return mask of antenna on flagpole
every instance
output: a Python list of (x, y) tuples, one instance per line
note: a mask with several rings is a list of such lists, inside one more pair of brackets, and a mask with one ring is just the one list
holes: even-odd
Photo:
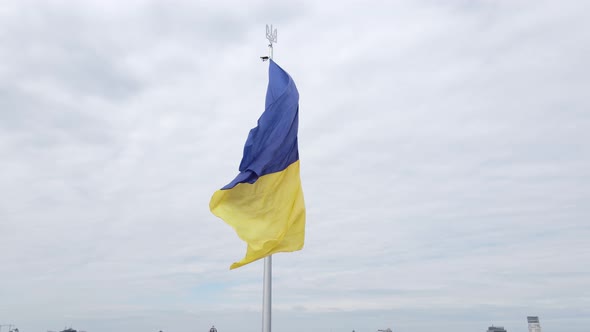
[(269, 55), (267, 56), (261, 56), (262, 61), (267, 61), (265, 60), (273, 59), (273, 43), (277, 43), (277, 31), (276, 27), (273, 31), (273, 27), (271, 23), (270, 28), (268, 24), (266, 26), (266, 37), (269, 42)]

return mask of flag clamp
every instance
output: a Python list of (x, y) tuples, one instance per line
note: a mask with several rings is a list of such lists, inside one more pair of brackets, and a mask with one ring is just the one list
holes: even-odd
[(266, 26), (266, 37), (269, 42), (269, 55), (267, 56), (263, 56), (259, 57), (261, 58), (263, 62), (273, 58), (273, 43), (277, 43), (277, 31), (276, 27), (273, 31), (273, 27), (271, 23), (270, 28), (268, 24)]

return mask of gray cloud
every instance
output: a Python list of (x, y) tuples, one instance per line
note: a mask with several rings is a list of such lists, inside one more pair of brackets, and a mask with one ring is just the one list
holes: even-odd
[(261, 263), (252, 264), (230, 272), (227, 266), (244, 254), (245, 246), (226, 225), (208, 212), (209, 196), (236, 174), (246, 135), (262, 111), (267, 72), (257, 57), (265, 53), (264, 23), (279, 27), (276, 61), (292, 75), (301, 93), (300, 155), (308, 219), (305, 250), (276, 256), (274, 263), (274, 327), (281, 330), (348, 331), (368, 332), (391, 326), (395, 331), (427, 331), (439, 326), (460, 331), (482, 330), (491, 324), (504, 325), (511, 331), (525, 330), (525, 315), (540, 315), (543, 329), (583, 331), (588, 322), (588, 262), (590, 155), (586, 145), (590, 123), (586, 88), (588, 84), (587, 7), (584, 3), (456, 1), (442, 3), (429, 1), (382, 4), (292, 2), (288, 4), (254, 2), (246, 6), (235, 2), (196, 3), (178, 2), (171, 4), (151, 2), (58, 4), (10, 3), (0, 9), (0, 271), (0, 320), (17, 324), (21, 331), (57, 329), (66, 324), (84, 330), (207, 330), (213, 323), (222, 331), (257, 330), (260, 322)]

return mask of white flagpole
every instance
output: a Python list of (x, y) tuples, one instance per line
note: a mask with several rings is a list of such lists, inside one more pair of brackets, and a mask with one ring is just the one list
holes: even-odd
[[(262, 324), (262, 332), (271, 332), (271, 310), (272, 288), (272, 254), (264, 258), (263, 290), (263, 301)], [(273, 59), (273, 42), (276, 43), (277, 41), (277, 30), (270, 26), (266, 25), (266, 37), (269, 41), (269, 55), (267, 59)], [(262, 57), (263, 61), (266, 60), (265, 57)]]
[(272, 255), (264, 258), (264, 267), (263, 290), (263, 303), (262, 326), (262, 332), (271, 332), (271, 318), (272, 278)]

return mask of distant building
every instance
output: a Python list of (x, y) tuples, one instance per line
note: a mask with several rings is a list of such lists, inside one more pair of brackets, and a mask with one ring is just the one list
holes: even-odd
[(502, 327), (496, 326), (492, 326), (488, 328), (487, 332), (507, 332), (507, 330)]
[(538, 316), (528, 316), (527, 319), (529, 332), (541, 332), (541, 329)]
[(212, 326), (212, 327), (209, 332), (217, 332), (217, 328), (216, 330), (215, 326)]

